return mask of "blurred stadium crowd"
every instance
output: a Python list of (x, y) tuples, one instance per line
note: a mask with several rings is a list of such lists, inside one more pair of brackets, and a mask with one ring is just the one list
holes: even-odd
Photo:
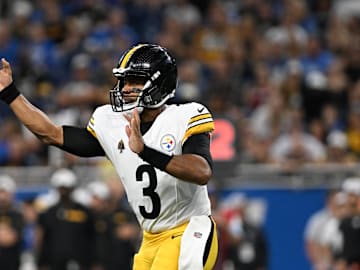
[[(360, 156), (360, 10), (359, 0), (321, 0), (317, 1), (297, 0), (241, 0), (208, 1), (182, 0), (117, 1), (113, 0), (54, 0), (44, 1), (10, 0), (0, 2), (0, 56), (8, 59), (12, 65), (16, 83), (23, 93), (35, 104), (62, 124), (73, 124), (86, 125), (95, 106), (108, 102), (108, 91), (115, 83), (111, 72), (123, 50), (132, 44), (143, 41), (158, 43), (168, 48), (178, 58), (179, 86), (175, 102), (194, 100), (206, 103), (216, 118), (225, 119), (233, 126), (236, 135), (226, 141), (234, 154), (223, 158), (238, 158), (241, 162), (258, 163), (275, 162), (291, 166), (308, 162), (339, 162), (350, 163), (358, 161)], [(4, 104), (0, 104), (0, 165), (45, 165), (52, 161), (48, 151), (20, 127)], [(215, 157), (222, 158), (220, 153), (214, 148)]]

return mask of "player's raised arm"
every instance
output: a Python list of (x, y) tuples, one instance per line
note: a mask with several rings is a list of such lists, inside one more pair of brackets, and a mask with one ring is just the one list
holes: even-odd
[(47, 144), (58, 145), (63, 145), (63, 131), (62, 127), (54, 124), (49, 118), (49, 117), (40, 110), (34, 106), (22, 95), (18, 91), (13, 81), (11, 67), (9, 63), (3, 58), (1, 61), (2, 67), (0, 70), (0, 99), (9, 105), (12, 110), (20, 121), (33, 133), (43, 142)]
[(0, 99), (8, 104), (19, 120), (44, 143), (57, 146), (66, 151), (73, 154), (84, 157), (103, 156), (105, 154), (99, 142), (84, 128), (55, 125), (46, 114), (29, 102), (24, 96), (20, 94), (13, 82), (11, 67), (9, 63), (5, 59), (1, 59), (2, 68), (0, 70)]

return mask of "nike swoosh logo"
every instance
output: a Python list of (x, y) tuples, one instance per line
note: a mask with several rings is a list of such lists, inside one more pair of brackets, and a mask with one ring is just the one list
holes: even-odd
[(176, 238), (180, 236), (182, 236), (182, 234), (178, 234), (176, 235), (172, 235), (171, 238), (172, 239)]
[(203, 112), (204, 108), (203, 106), (202, 108), (198, 108), (197, 110), (199, 113)]

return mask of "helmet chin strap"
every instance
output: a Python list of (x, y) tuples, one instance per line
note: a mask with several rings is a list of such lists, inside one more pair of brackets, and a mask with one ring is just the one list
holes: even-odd
[[(129, 110), (122, 111), (129, 117), (131, 117), (132, 113), (132, 109), (127, 109)], [(133, 109), (137, 110), (140, 115), (143, 111), (145, 109), (142, 107), (137, 107), (133, 108)]]
[(148, 93), (147, 90), (151, 88), (153, 84), (152, 83), (151, 79), (147, 80), (142, 89), (140, 95), (139, 93), (138, 105), (143, 105), (145, 108), (147, 105), (147, 104), (151, 103), (152, 100), (151, 95), (147, 94)]
[(144, 111), (144, 107), (135, 107), (135, 108), (138, 112), (140, 114)]

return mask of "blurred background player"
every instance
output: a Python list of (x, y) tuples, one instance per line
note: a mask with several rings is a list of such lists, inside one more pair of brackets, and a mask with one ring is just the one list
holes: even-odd
[(43, 212), (39, 214), (38, 223), (37, 239), (38, 257), (38, 265), (39, 269), (50, 270), (66, 270), (77, 269), (81, 270), (90, 269), (93, 263), (95, 233), (93, 216), (90, 209), (75, 201), (72, 197), (72, 193), (78, 182), (77, 176), (70, 169), (59, 169), (52, 175), (50, 180), (53, 187), (56, 188), (59, 194), (59, 200)]
[[(97, 270), (117, 270), (115, 269), (131, 270), (132, 266), (133, 257), (138, 246), (138, 242), (140, 237), (140, 229), (136, 221), (136, 218), (130, 209), (122, 207), (121, 203), (118, 203), (116, 208), (113, 208), (111, 203), (113, 200), (113, 192), (111, 192), (107, 182), (99, 181), (89, 183), (88, 187), (89, 193), (91, 197), (91, 201), (90, 205), (95, 214), (96, 246), (95, 254)], [(114, 184), (110, 185), (114, 188)]]
[(1, 269), (18, 270), (20, 265), (20, 258), (22, 250), (22, 240), (24, 221), (21, 212), (15, 206), (13, 199), (14, 192), (16, 191), (16, 186), (14, 180), (10, 176), (6, 175), (0, 175), (0, 265)]
[(268, 246), (266, 236), (260, 224), (255, 225), (251, 223), (246, 210), (250, 202), (243, 193), (235, 192), (226, 199), (225, 206), (226, 211), (225, 214), (227, 222), (227, 235), (228, 239), (227, 258), (228, 263), (233, 269), (256, 270), (264, 270), (268, 268)]
[(343, 182), (342, 189), (347, 193), (349, 200), (350, 208), (349, 215), (340, 220), (339, 230), (342, 235), (342, 251), (339, 257), (340, 262), (343, 261), (348, 269), (355, 270), (360, 270), (360, 177), (352, 177), (347, 179)]

